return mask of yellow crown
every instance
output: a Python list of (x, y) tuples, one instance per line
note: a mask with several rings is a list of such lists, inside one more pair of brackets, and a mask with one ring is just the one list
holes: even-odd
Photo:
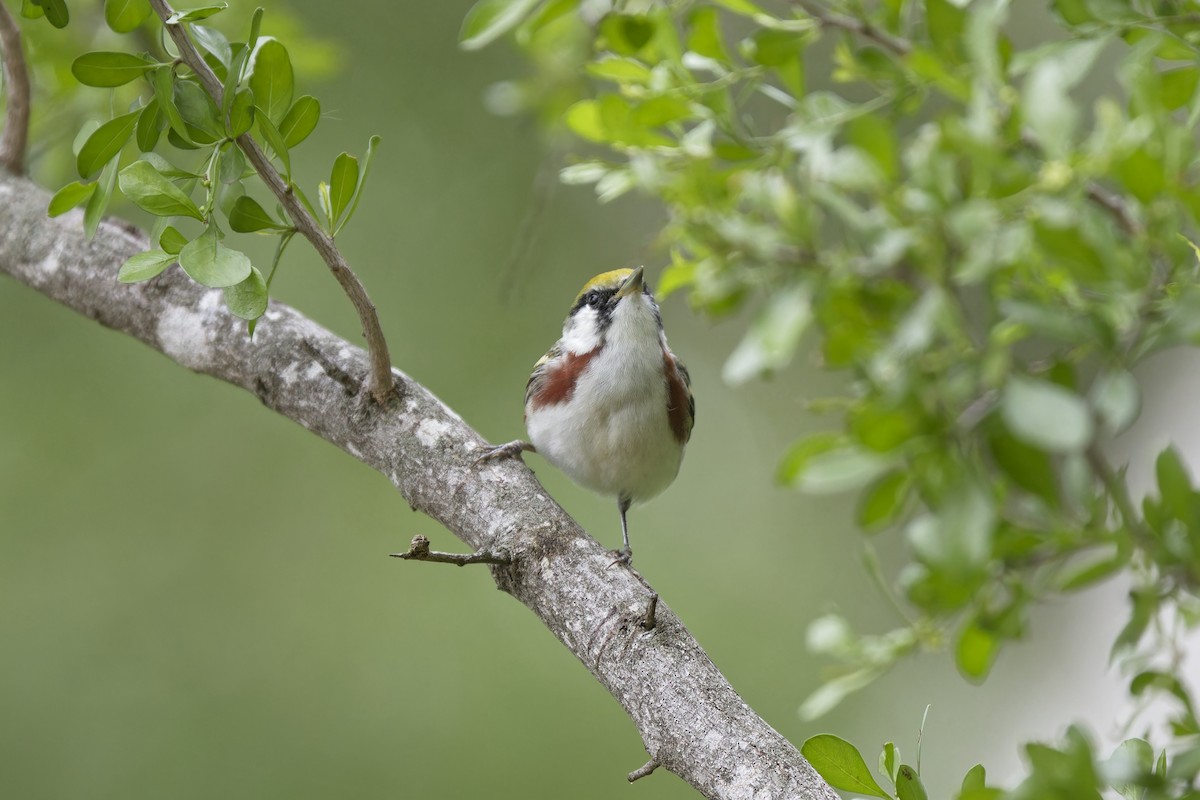
[(633, 269), (624, 268), (613, 270), (599, 274), (589, 280), (575, 298), (576, 302), (585, 294), (592, 289), (615, 289), (620, 287), (629, 276), (633, 273)]

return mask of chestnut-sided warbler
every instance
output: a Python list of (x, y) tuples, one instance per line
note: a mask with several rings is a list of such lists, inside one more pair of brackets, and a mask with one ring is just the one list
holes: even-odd
[(525, 423), (531, 442), (519, 440), (488, 448), (478, 461), (517, 456), (524, 451), (538, 452), (580, 485), (618, 499), (624, 549), (613, 553), (619, 562), (629, 564), (632, 558), (626, 515), (631, 503), (648, 500), (663, 491), (675, 479), (694, 424), (694, 403), (687, 369), (668, 347), (659, 309), (643, 278), (643, 267), (605, 272), (587, 282), (577, 297), (563, 326), (562, 336), (537, 363), (525, 391)]

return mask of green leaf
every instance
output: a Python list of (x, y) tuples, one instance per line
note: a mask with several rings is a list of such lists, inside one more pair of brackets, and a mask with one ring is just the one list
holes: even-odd
[(1115, 435), (1125, 431), (1136, 419), (1141, 409), (1141, 396), (1137, 381), (1129, 371), (1122, 368), (1114, 368), (1100, 374), (1096, 379), (1089, 394), (1089, 399), (1103, 425), (1106, 432), (1110, 435)]
[(106, 23), (114, 32), (125, 33), (135, 30), (145, 20), (149, 17), (152, 11), (148, 0), (105, 0), (104, 10)]
[(1111, 576), (1130, 562), (1128, 557), (1114, 552), (1110, 549), (1091, 559), (1065, 570), (1058, 578), (1056, 582), (1060, 590), (1066, 592), (1087, 588)]
[(1018, 439), (1000, 426), (995, 426), (986, 437), (988, 449), (997, 466), (1015, 484), (1026, 491), (1041, 498), (1053, 508), (1059, 505), (1060, 499), (1058, 475), (1050, 458), (1045, 452)]
[(228, 8), (228, 3), (219, 3), (219, 4), (200, 7), (192, 9), (178, 10), (168, 17), (165, 24), (178, 24), (188, 22), (197, 22), (208, 18)]
[(166, 120), (163, 115), (157, 98), (153, 98), (141, 111), (138, 118), (135, 135), (135, 140), (140, 151), (149, 152), (155, 148)]
[(730, 65), (730, 59), (722, 40), (718, 13), (715, 8), (705, 7), (694, 10), (690, 17), (690, 31), (687, 42), (688, 49), (696, 53), (725, 65)]
[(369, 140), (351, 204), (345, 217), (335, 233), (345, 226), (354, 215), (362, 198), (365, 188), (366, 181), (374, 159), (376, 150), (381, 141), (381, 137), (377, 135), (372, 135)]
[[(214, 28), (200, 25), (191, 25), (189, 29), (197, 44), (206, 52), (216, 58), (225, 73), (223, 77), (228, 77), (232, 56), (232, 46), (224, 34)], [(217, 70), (218, 74), (223, 70)]]
[(960, 631), (956, 648), (956, 662), (960, 671), (967, 679), (977, 683), (982, 681), (988, 674), (999, 652), (1000, 644), (995, 634), (979, 626), (973, 619)]
[(245, 280), (233, 286), (227, 287), (224, 291), (225, 302), (231, 313), (240, 318), (247, 320), (254, 320), (262, 316), (268, 306), (268, 294), (265, 280), (258, 269), (252, 267), (250, 274)]
[(106, 88), (124, 85), (142, 76), (147, 72), (161, 65), (137, 55), (121, 52), (90, 52), (76, 58), (71, 66), (72, 73), (82, 84), (94, 87)]
[(879, 677), (883, 670), (876, 667), (866, 667), (827, 681), (805, 699), (798, 710), (799, 717), (806, 720), (813, 720), (827, 713), (835, 707), (847, 696), (867, 686)]
[(767, 16), (763, 10), (755, 4), (749, 0), (713, 0), (716, 4), (721, 6), (734, 13), (745, 16)]
[(1154, 758), (1152, 746), (1144, 740), (1135, 738), (1123, 741), (1115, 750), (1110, 758), (1103, 764), (1105, 777), (1109, 780), (1114, 790), (1128, 800), (1142, 800), (1145, 796), (1145, 782), (1152, 774)]
[(64, 186), (57, 191), (51, 199), (48, 208), (48, 216), (57, 217), (90, 199), (96, 188), (96, 183), (89, 183), (85, 184), (75, 181)]
[(781, 480), (802, 492), (813, 494), (829, 494), (861, 488), (888, 470), (895, 460), (846, 444), (829, 449), (824, 448), (824, 440), (813, 437), (795, 445), (786, 457), (780, 469)]
[(318, 124), (320, 117), (320, 105), (316, 98), (306, 95), (297, 99), (288, 111), (279, 126), (279, 131), (286, 146), (290, 149), (296, 146), (309, 136)]
[(178, 259), (180, 265), (189, 276), (198, 283), (209, 287), (222, 288), (235, 285), (242, 282), (251, 274), (252, 268), (250, 260), (243, 253), (226, 248), (220, 241), (216, 226), (210, 224), (203, 234), (186, 245), (179, 254)]
[(232, 184), (242, 179), (246, 171), (246, 160), (240, 149), (234, 143), (229, 143), (223, 149), (218, 172), (218, 179), (223, 184)]
[(604, 80), (608, 80), (618, 83), (648, 83), (652, 74), (648, 67), (636, 60), (617, 56), (612, 56), (589, 62), (585, 68), (590, 75)]
[(272, 38), (263, 38), (258, 44), (251, 61), (251, 69), (249, 83), (257, 107), (276, 125), (282, 120), (292, 103), (294, 87), (294, 74), (288, 53), (283, 44)]
[(960, 49), (966, 16), (965, 12), (947, 0), (926, 0), (926, 20), (930, 39), (939, 50), (946, 54), (955, 55)]
[(179, 230), (172, 226), (167, 226), (163, 231), (159, 238), (159, 243), (162, 250), (176, 256), (189, 241)]
[(261, 108), (256, 106), (255, 118), (260, 133), (263, 139), (283, 165), (285, 177), (290, 181), (291, 169), (290, 156), (286, 144), (278, 130)]
[(358, 185), (359, 177), (358, 159), (344, 152), (336, 158), (331, 172), (330, 189), (330, 218), (329, 222), (331, 231), (335, 229), (338, 221), (352, 200)]
[(1175, 448), (1171, 446), (1163, 450), (1157, 458), (1155, 466), (1159, 494), (1167, 511), (1176, 519), (1183, 521), (1191, 527), (1196, 521), (1197, 505), (1189, 473)]
[(202, 144), (212, 143), (222, 136), (223, 127), (218, 122), (218, 111), (211, 97), (198, 83), (190, 80), (176, 80), (174, 90), (174, 102), (185, 123), (189, 140)]
[(870, 532), (876, 532), (894, 523), (904, 509), (912, 487), (911, 478), (907, 472), (893, 471), (880, 477), (861, 495), (857, 509), (857, 521), (860, 527)]
[(808, 739), (801, 748), (801, 753), (829, 785), (839, 790), (889, 799), (890, 795), (877, 784), (860, 753), (852, 744), (832, 734), (819, 734)]
[(139, 160), (131, 164), (120, 172), (120, 187), (124, 195), (141, 208), (156, 216), (187, 216), (203, 221), (202, 213), (190, 197), (161, 174), (157, 168), (147, 160)]
[(1080, 39), (1062, 45), (1051, 55), (1044, 56), (1036, 61), (1025, 80), (1021, 97), (1021, 107), (1024, 118), (1052, 158), (1060, 158), (1066, 155), (1079, 118), (1078, 108), (1067, 93), (1087, 74), (1093, 63), (1108, 42), (1107, 36), (1092, 39)]
[(115, 155), (103, 169), (99, 178), (95, 183), (96, 189), (93, 193), (85, 209), (84, 218), (85, 235), (89, 239), (93, 237), (109, 204), (116, 183), (118, 159)]
[(799, 285), (773, 294), (766, 306), (756, 317), (743, 338), (726, 361), (722, 373), (723, 380), (733, 385), (739, 385), (765, 374), (770, 374), (786, 366), (791, 360), (802, 335), (810, 326), (813, 320), (811, 292), (807, 286)]
[(1091, 413), (1086, 403), (1075, 393), (1059, 385), (1041, 380), (1014, 375), (1004, 392), (1001, 403), (1002, 417), (1009, 430), (1027, 444), (1052, 452), (1076, 452), (1087, 447), (1092, 440), (1093, 428)]
[(27, 19), (38, 19), (44, 17), (45, 13), (40, 4), (41, 0), (22, 0), (21, 16)]
[(245, 88), (236, 90), (228, 115), (227, 134), (232, 138), (236, 138), (249, 131), (253, 125), (254, 119), (255, 101), (252, 91)]
[(957, 477), (956, 482), (947, 486), (941, 505), (932, 513), (914, 519), (907, 527), (906, 534), (913, 550), (921, 561), (936, 568), (956, 580), (966, 581), (984, 570), (992, 553), (992, 543), (996, 521), (995, 498), (988, 488), (969, 478)]
[(97, 173), (111, 160), (119, 154), (132, 135), (141, 111), (139, 110), (114, 118), (103, 124), (90, 135), (80, 150), (77, 159), (77, 168), (80, 176), (86, 178), (91, 177)]
[(256, 46), (260, 33), (262, 20), (264, 15), (264, 8), (260, 6), (255, 9), (252, 16), (247, 44), (248, 49), (252, 52)]
[(540, 0), (479, 0), (467, 13), (459, 34), (459, 43), (462, 48), (468, 50), (480, 49), (520, 24), (538, 4)]
[(254, 200), (248, 196), (243, 195), (235, 201), (228, 215), (230, 228), (236, 232), (248, 233), (266, 230), (282, 230), (287, 228), (275, 220)]
[(1200, 72), (1194, 65), (1161, 73), (1161, 99), (1164, 107), (1169, 110), (1176, 110), (1187, 104), (1195, 94), (1200, 76)]
[(69, 15), (68, 8), (64, 0), (40, 0), (40, 4), (45, 14), (46, 19), (53, 26), (60, 29), (65, 28), (69, 21)]
[(896, 789), (898, 800), (928, 800), (928, 796), (918, 774), (915, 769), (908, 765), (901, 765), (897, 772)]
[(886, 742), (880, 754), (879, 761), (879, 771), (894, 783), (896, 778), (898, 768), (900, 764), (900, 756), (898, 748), (891, 742)]
[(151, 250), (133, 256), (126, 260), (122, 265), (118, 273), (118, 280), (123, 283), (133, 283), (147, 280), (157, 276), (176, 260), (175, 255), (161, 250)]
[(171, 129), (184, 140), (188, 141), (188, 134), (187, 127), (174, 101), (174, 91), (175, 77), (173, 69), (168, 65), (155, 70), (152, 80), (155, 92), (155, 98), (158, 102), (160, 110), (166, 118)]

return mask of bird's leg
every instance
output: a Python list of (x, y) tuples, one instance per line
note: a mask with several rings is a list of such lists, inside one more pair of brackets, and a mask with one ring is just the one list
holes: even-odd
[(620, 563), (629, 566), (632, 562), (632, 552), (629, 540), (626, 515), (631, 503), (631, 498), (625, 495), (621, 495), (618, 499), (618, 508), (620, 513), (623, 541), (623, 548), (618, 551), (611, 551), (610, 553), (614, 558), (613, 565)]
[(475, 461), (476, 466), (488, 461), (504, 458), (519, 458), (523, 452), (536, 452), (536, 448), (532, 443), (521, 440), (515, 440), (504, 444), (495, 446), (485, 446), (481, 454)]

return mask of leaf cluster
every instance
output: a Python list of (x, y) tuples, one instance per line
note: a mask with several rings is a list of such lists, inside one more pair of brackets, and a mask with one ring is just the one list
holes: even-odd
[[(75, 141), (75, 166), (80, 179), (63, 186), (49, 202), (52, 217), (83, 205), (85, 231), (92, 236), (116, 192), (158, 219), (152, 237), (160, 246), (127, 260), (117, 276), (123, 282), (147, 281), (176, 263), (198, 284), (223, 289), (226, 303), (233, 314), (254, 323), (266, 310), (270, 286), (283, 253), (297, 229), (281, 204), (269, 210), (248, 192), (259, 177), (245, 155), (249, 139), (264, 146), (285, 184), (315, 217), (318, 213), (292, 178), (290, 151), (308, 139), (321, 119), (320, 101), (310, 95), (297, 96), (290, 51), (277, 38), (261, 35), (262, 8), (253, 14), (245, 40), (233, 40), (204, 22), (226, 10), (226, 3), (176, 11), (163, 24), (184, 29), (222, 85), (220, 92), (210, 92), (196, 74), (162, 45), (144, 52), (94, 51), (76, 57), (70, 72), (84, 86), (113, 90), (112, 104), (128, 104), (108, 121), (85, 123)], [(335, 159), (330, 180), (317, 185), (326, 230), (331, 237), (339, 233), (358, 206), (378, 137), (371, 138), (361, 171), (358, 159), (344, 152)], [(156, 18), (148, 0), (118, 0), (104, 4), (106, 22), (116, 32), (140, 31)], [(268, 270), (256, 268), (243, 252), (227, 245), (227, 231), (277, 236), (276, 254)], [(132, 150), (138, 155), (131, 162), (124, 155)]]
[[(895, 606), (901, 626), (885, 635), (859, 636), (837, 615), (815, 621), (809, 642), (841, 663), (802, 710), (815, 717), (910, 653), (948, 647), (965, 678), (983, 681), (1008, 642), (1023, 637), (1037, 602), (1126, 574), (1134, 580), (1127, 624), (1114, 647), (1136, 697), (1165, 696), (1179, 712), (1170, 720), (1176, 747), (1190, 753), (1198, 733), (1188, 692), (1169, 653), (1181, 632), (1200, 625), (1200, 494), (1176, 453), (1159, 456), (1156, 488), (1140, 508), (1103, 452), (1104, 441), (1128, 429), (1140, 414), (1141, 391), (1132, 369), (1153, 352), (1200, 341), (1197, 230), (1200, 217), (1200, 4), (1193, 0), (1054, 0), (1041, 40), (1019, 44), (1009, 30), (1018, 6), (1008, 0), (845, 0), (638, 2), (483, 0), (464, 21), (462, 45), (473, 49), (507, 34), (528, 55), (534, 74), (505, 86), (505, 96), (577, 139), (576, 159), (560, 173), (566, 183), (592, 185), (602, 203), (635, 191), (659, 200), (667, 214), (661, 292), (686, 291), (695, 307), (716, 316), (749, 311), (745, 335), (725, 364), (725, 380), (736, 384), (785, 370), (801, 351), (846, 378), (846, 396), (814, 400), (809, 409), (841, 414), (831, 430), (799, 440), (782, 456), (779, 481), (807, 493), (856, 492), (858, 524), (868, 536), (902, 536), (909, 562), (889, 578), (865, 544), (867, 569)], [(1175, 775), (1194, 779), (1200, 766), (1183, 756)], [(1066, 759), (1083, 748), (1068, 741)]]

